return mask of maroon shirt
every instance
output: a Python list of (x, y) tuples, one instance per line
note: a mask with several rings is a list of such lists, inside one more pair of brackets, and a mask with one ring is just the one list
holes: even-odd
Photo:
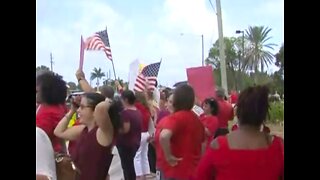
[(170, 112), (166, 109), (159, 111), (158, 116), (156, 117), (158, 117), (156, 122), (157, 124), (161, 121), (160, 120), (169, 115), (170, 115)]
[(140, 146), (141, 137), (142, 125), (142, 116), (139, 110), (135, 110), (128, 109), (124, 110), (120, 113), (123, 123), (128, 122), (130, 123), (130, 129), (128, 133), (124, 134), (120, 134), (118, 135), (117, 144), (118, 145), (129, 147), (135, 147)]
[(99, 127), (96, 127), (90, 131), (88, 131), (88, 128), (85, 128), (82, 133), (76, 144), (76, 148), (74, 150), (71, 155), (76, 167), (80, 170), (80, 174), (78, 180), (105, 180), (109, 170), (111, 163), (113, 157), (112, 152), (113, 143), (106, 147), (100, 145), (97, 141), (96, 133)]

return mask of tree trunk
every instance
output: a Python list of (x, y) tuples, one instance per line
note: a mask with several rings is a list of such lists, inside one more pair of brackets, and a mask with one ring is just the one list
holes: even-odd
[(255, 73), (254, 78), (254, 84), (257, 85), (258, 79), (258, 71), (259, 73), (258, 69), (258, 65), (256, 63), (254, 70), (255, 71), (254, 75)]
[(97, 92), (101, 92), (99, 90), (99, 78), (97, 78)]

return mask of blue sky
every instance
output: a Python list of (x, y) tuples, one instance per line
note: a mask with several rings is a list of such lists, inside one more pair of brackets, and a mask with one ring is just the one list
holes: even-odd
[[(50, 67), (50, 52), (53, 52), (53, 70), (63, 76), (66, 81), (76, 82), (75, 74), (79, 63), (79, 53), (80, 35), (87, 37), (98, 31), (108, 28), (109, 38), (117, 76), (127, 81), (128, 77), (129, 65), (133, 60), (138, 59), (143, 63), (147, 64), (158, 61), (162, 58), (162, 63), (158, 77), (160, 84), (170, 86), (179, 81), (186, 80), (186, 68), (201, 65), (201, 34), (204, 34), (204, 50), (206, 58), (212, 44), (218, 39), (217, 17), (208, 0), (99, 0), (67, 0), (61, 1), (37, 0), (36, 55), (36, 66), (45, 65)], [(278, 44), (273, 53), (277, 52), (284, 40), (284, 0), (254, 0), (230, 1), (221, 0), (224, 37), (239, 36), (234, 32), (239, 29), (243, 30), (253, 25), (263, 25), (272, 28), (270, 34), (273, 38), (268, 42)], [(113, 79), (112, 65), (103, 52), (85, 52), (84, 71), (88, 79), (93, 68), (100, 67), (106, 73), (110, 71)], [(275, 67), (270, 67), (270, 72), (278, 69)], [(211, 0), (213, 4), (216, 11), (215, 1)]]

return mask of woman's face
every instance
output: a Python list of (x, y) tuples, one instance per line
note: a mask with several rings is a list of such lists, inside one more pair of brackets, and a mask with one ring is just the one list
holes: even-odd
[(208, 114), (212, 114), (211, 113), (210, 105), (206, 103), (204, 103), (202, 107), (204, 111), (204, 113), (208, 115)]
[(79, 115), (80, 123), (85, 124), (85, 125), (89, 123), (93, 120), (93, 115), (94, 111), (92, 106), (89, 105), (86, 97), (82, 97), (81, 100), (80, 105), (77, 111), (78, 115)]
[(173, 101), (173, 94), (169, 96), (167, 104), (167, 108), (171, 114), (172, 113), (174, 112)]

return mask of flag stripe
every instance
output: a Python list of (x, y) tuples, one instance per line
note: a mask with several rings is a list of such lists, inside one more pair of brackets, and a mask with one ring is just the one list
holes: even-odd
[(107, 30), (103, 30), (105, 31), (98, 32), (92, 36), (88, 38), (87, 37), (86, 44), (86, 48), (84, 49), (88, 50), (99, 51), (104, 51), (108, 59), (112, 60), (112, 57), (110, 45), (108, 37)]
[[(136, 79), (135, 86), (134, 85), (134, 90), (141, 92), (142, 91), (146, 88), (150, 90), (154, 90), (156, 87), (157, 76), (158, 74), (161, 62), (157, 62), (159, 63), (154, 63), (144, 67), (143, 69)], [(148, 87), (146, 87), (146, 83), (148, 82)]]

